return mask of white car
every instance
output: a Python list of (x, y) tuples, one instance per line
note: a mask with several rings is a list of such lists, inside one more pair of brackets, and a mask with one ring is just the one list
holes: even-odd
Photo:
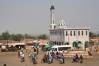
[(62, 51), (67, 52), (69, 50), (71, 50), (71, 46), (69, 45), (56, 45), (51, 47), (51, 51), (58, 52), (64, 52)]

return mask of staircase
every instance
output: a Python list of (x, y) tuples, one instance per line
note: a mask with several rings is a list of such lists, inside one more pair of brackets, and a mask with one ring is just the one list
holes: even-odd
[(81, 55), (85, 58), (93, 58), (93, 56), (89, 56), (88, 52), (86, 51), (70, 51), (66, 53), (63, 53), (64, 57), (72, 57), (76, 54), (78, 54), (79, 57)]

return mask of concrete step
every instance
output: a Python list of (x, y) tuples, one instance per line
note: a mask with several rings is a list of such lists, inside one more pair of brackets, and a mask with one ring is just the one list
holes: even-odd
[(94, 56), (89, 56), (88, 52), (84, 51), (70, 51), (67, 53), (62, 54), (65, 56), (63, 57), (72, 57), (77, 53), (79, 57), (81, 55), (85, 58), (92, 58)]

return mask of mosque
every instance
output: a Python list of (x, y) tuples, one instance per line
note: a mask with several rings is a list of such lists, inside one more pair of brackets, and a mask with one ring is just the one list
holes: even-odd
[(53, 4), (50, 9), (50, 26), (49, 30), (50, 34), (50, 38), (48, 39), (50, 39), (50, 43), (53, 45), (69, 45), (72, 47), (70, 48), (81, 47), (83, 50), (85, 47), (87, 42), (89, 42), (89, 28), (87, 27), (70, 27), (66, 25), (64, 20), (63, 19), (59, 21), (59, 23), (57, 26), (55, 19), (55, 15), (54, 11), (55, 13), (55, 8)]

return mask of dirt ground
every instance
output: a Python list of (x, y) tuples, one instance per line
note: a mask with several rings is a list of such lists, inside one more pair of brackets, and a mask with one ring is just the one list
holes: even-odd
[[(84, 61), (81, 65), (81, 63), (71, 63), (71, 59), (69, 58), (65, 58), (65, 64), (59, 64), (59, 62), (58, 61), (54, 61), (52, 64), (48, 64), (42, 63), (41, 62), (42, 55), (45, 53), (40, 52), (38, 56), (38, 60), (37, 58), (38, 64), (35, 64), (35, 66), (61, 66), (59, 65), (64, 66), (98, 66), (99, 64), (99, 54), (98, 53), (94, 55), (94, 58), (92, 58), (84, 59)], [(33, 66), (33, 65), (29, 57), (28, 58), (28, 54), (25, 53), (25, 62), (23, 63), (20, 62), (18, 57), (17, 52), (0, 52), (0, 66), (3, 66), (3, 64), (7, 64), (7, 66)]]

